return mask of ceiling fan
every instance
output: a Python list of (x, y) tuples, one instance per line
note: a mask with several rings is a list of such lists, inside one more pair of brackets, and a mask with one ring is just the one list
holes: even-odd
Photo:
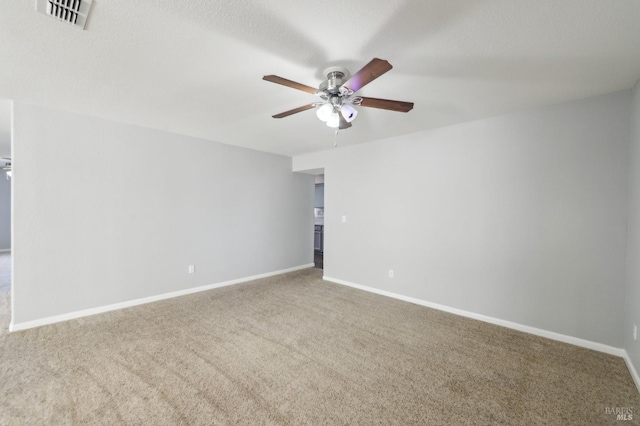
[(391, 64), (385, 60), (374, 58), (354, 75), (350, 75), (347, 69), (340, 67), (331, 67), (325, 70), (327, 80), (321, 83), (318, 89), (274, 75), (267, 75), (262, 78), (265, 80), (303, 91), (320, 97), (322, 101), (313, 103), (289, 110), (273, 116), (273, 118), (283, 118), (293, 114), (314, 108), (319, 119), (325, 122), (327, 126), (339, 129), (345, 129), (350, 127), (358, 112), (354, 106), (370, 107), (408, 113), (415, 104), (408, 102), (359, 96), (354, 94), (369, 83), (393, 68)]

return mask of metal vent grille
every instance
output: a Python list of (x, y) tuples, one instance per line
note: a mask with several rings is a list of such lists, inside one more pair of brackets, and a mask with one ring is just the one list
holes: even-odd
[(84, 29), (86, 24), (88, 14), (93, 0), (37, 0), (37, 11), (53, 17), (57, 19), (82, 28)]

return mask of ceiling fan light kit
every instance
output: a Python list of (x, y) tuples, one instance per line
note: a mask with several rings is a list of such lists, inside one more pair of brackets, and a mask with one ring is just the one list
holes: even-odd
[(350, 75), (349, 71), (342, 67), (331, 67), (325, 70), (326, 80), (322, 82), (317, 90), (311, 87), (273, 75), (267, 75), (262, 78), (264, 80), (279, 84), (309, 93), (322, 98), (320, 102), (313, 103), (274, 115), (273, 118), (283, 118), (296, 113), (310, 109), (315, 108), (317, 117), (329, 127), (339, 129), (345, 129), (352, 126), (352, 121), (357, 117), (358, 113), (356, 106), (370, 107), (406, 113), (413, 108), (413, 103), (401, 101), (355, 96), (355, 93), (367, 84), (384, 74), (392, 68), (388, 61), (375, 58), (354, 75)]
[(319, 119), (324, 122), (327, 122), (331, 116), (334, 112), (333, 110), (333, 106), (327, 103), (326, 103), (316, 107), (316, 114)]
[(337, 112), (333, 112), (330, 116), (328, 120), (327, 119), (326, 124), (328, 127), (335, 128), (339, 127), (340, 123), (340, 121), (339, 116)]
[(357, 117), (358, 111), (352, 105), (348, 104), (343, 104), (341, 108), (341, 113), (347, 122), (351, 122), (352, 121)]

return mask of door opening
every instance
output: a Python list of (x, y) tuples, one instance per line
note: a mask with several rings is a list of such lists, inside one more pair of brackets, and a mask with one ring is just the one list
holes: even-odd
[(11, 112), (12, 104), (10, 100), (0, 98), (0, 335), (8, 333), (11, 317), (11, 277), (12, 273), (11, 264), (12, 260), (11, 245), (11, 207), (12, 177), (11, 126)]
[(316, 175), (315, 180), (314, 211), (314, 263), (316, 268), (323, 269), (324, 247), (324, 174), (320, 175)]

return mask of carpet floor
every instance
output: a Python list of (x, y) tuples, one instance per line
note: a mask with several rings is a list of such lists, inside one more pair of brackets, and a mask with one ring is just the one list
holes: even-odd
[(622, 358), (612, 356), (323, 281), (321, 269), (309, 269), (187, 296), (0, 336), (0, 424), (332, 424), (506, 424), (510, 425), (567, 424), (585, 425), (617, 423), (611, 408), (633, 408), (633, 420), (622, 424), (639, 424), (640, 396)]

